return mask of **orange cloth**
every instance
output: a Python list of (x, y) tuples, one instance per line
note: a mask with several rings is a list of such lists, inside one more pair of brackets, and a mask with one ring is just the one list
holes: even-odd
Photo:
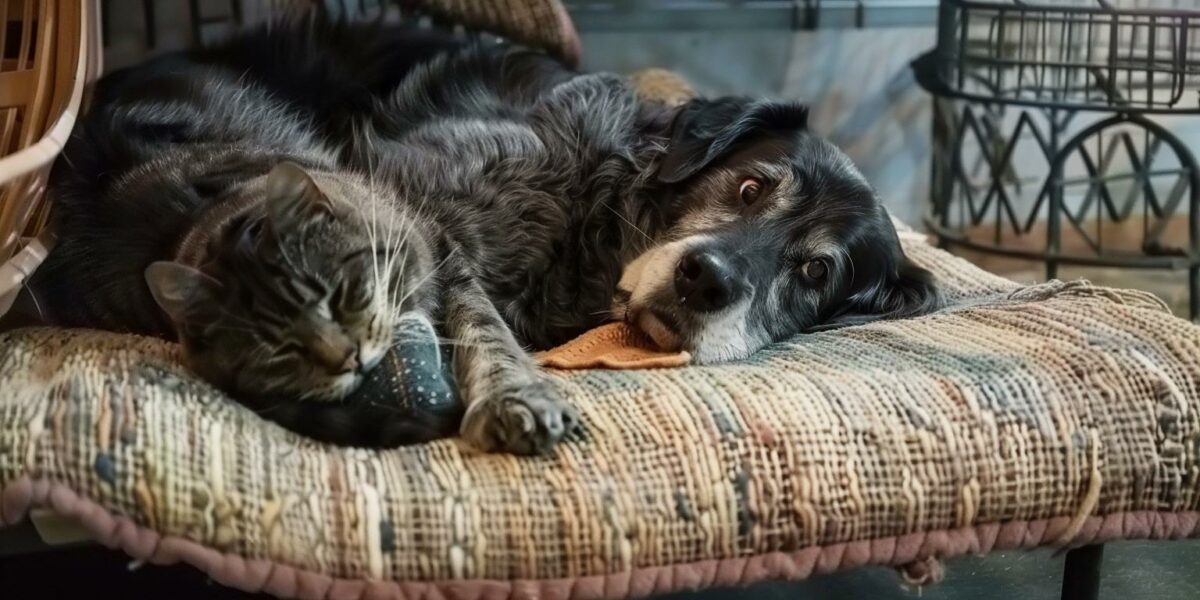
[(676, 367), (690, 363), (691, 356), (687, 351), (667, 352), (657, 349), (652, 341), (642, 332), (624, 323), (610, 323), (589, 331), (558, 347), (535, 354), (536, 359), (542, 366), (557, 369), (587, 369), (592, 368), (615, 369), (634, 369)]

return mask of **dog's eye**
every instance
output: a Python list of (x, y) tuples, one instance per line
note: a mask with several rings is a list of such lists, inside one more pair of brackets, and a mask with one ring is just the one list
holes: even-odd
[(761, 182), (754, 178), (747, 178), (741, 182), (738, 193), (741, 200), (744, 204), (749, 205), (753, 204), (758, 199), (762, 189)]
[(820, 259), (816, 259), (805, 262), (801, 267), (804, 276), (813, 281), (821, 281), (827, 275), (827, 266), (824, 260)]

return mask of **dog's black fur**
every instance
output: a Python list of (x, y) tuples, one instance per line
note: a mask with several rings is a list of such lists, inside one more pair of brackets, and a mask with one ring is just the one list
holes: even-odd
[[(922, 314), (939, 306), (939, 296), (930, 275), (904, 257), (893, 226), (870, 186), (841, 152), (809, 131), (804, 106), (740, 98), (696, 99), (676, 109), (643, 99), (620, 76), (576, 73), (548, 56), (500, 45), (473, 45), (435, 34), (321, 26), (302, 30), (277, 27), (240, 38), (224, 48), (168, 58), (125, 74), (123, 90), (98, 102), (128, 101), (132, 83), (152, 90), (156, 81), (197, 63), (239, 74), (239, 85), (267, 91), (318, 133), (341, 142), (337, 168), (366, 172), (371, 182), (387, 189), (386, 201), (327, 193), (332, 183), (308, 180), (291, 167), (276, 174), (277, 186), (259, 168), (226, 185), (246, 191), (266, 176), (267, 189), (293, 189), (319, 206), (371, 205), (371, 219), (338, 216), (340, 227), (404, 231), (386, 244), (372, 233), (374, 249), (426, 258), (422, 274), (404, 273), (406, 310), (426, 311), (453, 345), (455, 375), (467, 409), (461, 432), (480, 447), (521, 452), (546, 451), (574, 425), (573, 411), (542, 381), (525, 349), (550, 347), (614, 317), (642, 328), (663, 347), (688, 349), (702, 363), (741, 358), (769, 343), (814, 329)], [(173, 258), (185, 268), (173, 270), (191, 291), (198, 280), (216, 290), (224, 285), (211, 257), (172, 254), (170, 242), (158, 260)], [(187, 306), (221, 302), (227, 311), (241, 310), (236, 301), (211, 293), (173, 299), (167, 313), (188, 313)], [(172, 129), (157, 121), (155, 135), (166, 134), (173, 149), (194, 142), (196, 126)], [(277, 161), (294, 154), (304, 168), (328, 171), (331, 165), (292, 150), (270, 154)], [(99, 170), (93, 160), (87, 167), (100, 173), (142, 168), (140, 162)], [(295, 273), (296, 277), (336, 279), (336, 273)], [(185, 346), (200, 332), (179, 327)], [(167, 291), (180, 290), (179, 281), (167, 280)], [(158, 268), (150, 286), (164, 285)]]

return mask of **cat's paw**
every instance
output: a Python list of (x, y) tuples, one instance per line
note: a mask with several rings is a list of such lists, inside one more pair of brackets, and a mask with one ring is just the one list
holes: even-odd
[(546, 454), (564, 437), (578, 427), (579, 419), (575, 409), (561, 400), (553, 387), (543, 380), (522, 385), (510, 386), (498, 389), (495, 394), (475, 402), (469, 407), (463, 421), (461, 435), (471, 444), (483, 450), (505, 452), (522, 455)]

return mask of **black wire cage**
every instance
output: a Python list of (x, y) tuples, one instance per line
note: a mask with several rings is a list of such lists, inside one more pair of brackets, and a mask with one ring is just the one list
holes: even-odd
[(1047, 278), (1056, 278), (1060, 264), (1187, 271), (1190, 317), (1200, 319), (1200, 168), (1195, 157), (1200, 138), (1200, 3), (1195, 0), (941, 0), (936, 48), (913, 63), (919, 83), (935, 95), (931, 201), (926, 223), (942, 245), (1043, 262)]

